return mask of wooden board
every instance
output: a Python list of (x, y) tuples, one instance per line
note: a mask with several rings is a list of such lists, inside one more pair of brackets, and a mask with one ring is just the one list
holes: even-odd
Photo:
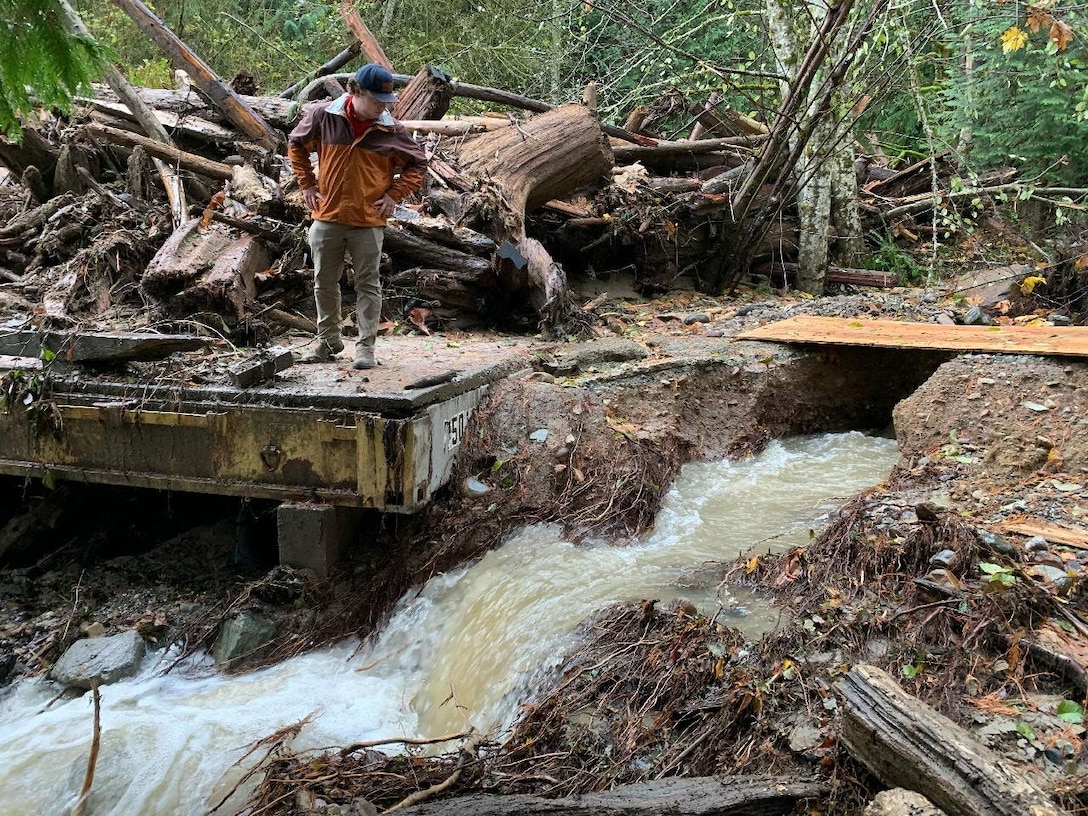
[(1050, 542), (1081, 549), (1088, 549), (1088, 532), (1065, 525), (1040, 519), (1033, 519), (1015, 518), (1006, 521), (999, 525), (1000, 530), (1030, 536), (1041, 536)]
[(935, 324), (844, 318), (797, 316), (734, 335), (735, 339), (797, 343), (937, 350), (1088, 357), (1088, 327), (1063, 327), (951, 326)]

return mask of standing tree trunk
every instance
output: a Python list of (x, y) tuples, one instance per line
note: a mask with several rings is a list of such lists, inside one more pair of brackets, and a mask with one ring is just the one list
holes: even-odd
[[(851, 57), (845, 51), (847, 39), (838, 38), (830, 44), (827, 66), (818, 71), (809, 89), (797, 127), (790, 136), (791, 151), (797, 158), (796, 164), (787, 170), (794, 175), (800, 224), (797, 288), (813, 294), (821, 293), (832, 250), (836, 250), (835, 260), (844, 266), (856, 266), (862, 245), (853, 157), (851, 81), (840, 84), (831, 95), (826, 94), (832, 66), (840, 65)], [(768, 25), (775, 55), (782, 73), (789, 77), (795, 77), (808, 46), (832, 7), (826, 0), (810, 0), (802, 4), (781, 0), (766, 0)], [(790, 81), (784, 79), (782, 89), (784, 98), (790, 93)], [(830, 109), (825, 111), (819, 101), (822, 95), (830, 104)], [(798, 149), (801, 139), (805, 140), (804, 149)]]

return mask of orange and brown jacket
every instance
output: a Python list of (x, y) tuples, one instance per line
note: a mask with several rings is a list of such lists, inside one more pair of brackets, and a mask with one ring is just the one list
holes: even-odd
[[(312, 215), (315, 220), (365, 227), (382, 227), (386, 222), (373, 205), (385, 193), (398, 202), (422, 185), (426, 163), (425, 153), (402, 125), (385, 111), (362, 136), (355, 140), (345, 107), (349, 95), (345, 94), (338, 99), (312, 106), (288, 137), (288, 158), (303, 190), (317, 186), (323, 199)], [(310, 157), (311, 153), (317, 153), (317, 175)]]

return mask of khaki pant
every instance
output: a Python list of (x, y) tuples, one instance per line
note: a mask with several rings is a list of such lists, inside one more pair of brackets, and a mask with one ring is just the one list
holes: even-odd
[(330, 222), (314, 221), (308, 232), (308, 239), (314, 261), (314, 287), (317, 316), (317, 337), (335, 347), (340, 341), (341, 300), (340, 280), (345, 264), (345, 253), (350, 254), (354, 271), (354, 281), (359, 342), (364, 345), (374, 345), (380, 316), (382, 298), (379, 273), (379, 267), (384, 235), (383, 228), (356, 227)]

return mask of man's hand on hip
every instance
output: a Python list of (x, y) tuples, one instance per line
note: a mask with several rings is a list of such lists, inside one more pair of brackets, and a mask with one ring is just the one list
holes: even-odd
[(317, 187), (313, 187), (303, 190), (302, 193), (303, 199), (307, 207), (311, 210), (316, 210), (322, 198)]
[(376, 201), (374, 205), (380, 215), (384, 218), (390, 217), (393, 213), (397, 203), (387, 194), (386, 194)]

